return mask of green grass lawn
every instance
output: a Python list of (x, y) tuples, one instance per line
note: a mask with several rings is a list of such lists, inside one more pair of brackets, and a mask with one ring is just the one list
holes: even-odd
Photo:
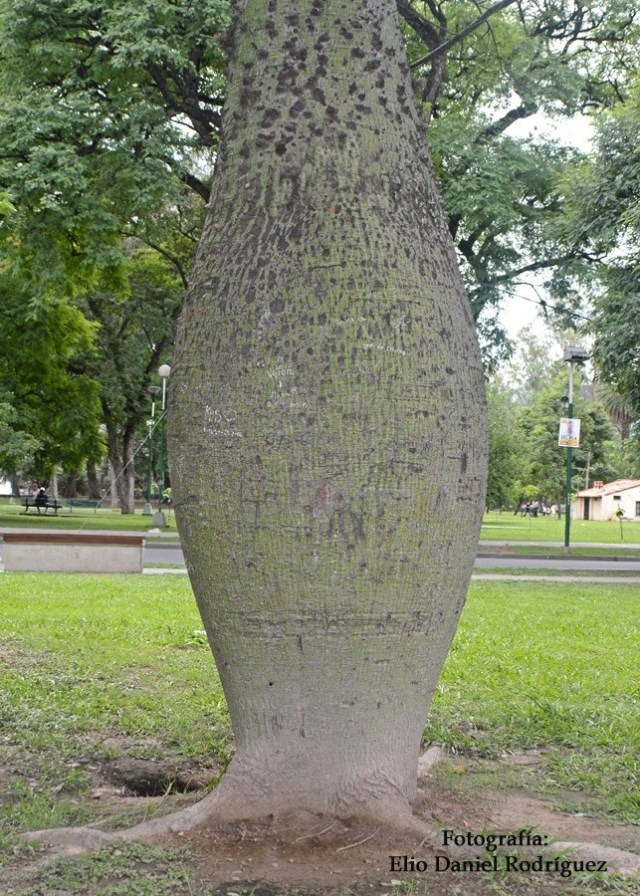
[(536, 582), (474, 582), (432, 705), (426, 740), (484, 756), (496, 756), (508, 750), (546, 748), (544, 768), (535, 785), (546, 791), (576, 790), (596, 812), (640, 824), (640, 596), (637, 585)]
[[(0, 575), (0, 767), (12, 770), (0, 789), (0, 830), (7, 839), (19, 830), (86, 822), (94, 809), (87, 795), (90, 766), (115, 749), (136, 757), (213, 757), (223, 767), (233, 750), (225, 702), (187, 580), (181, 577), (103, 576), (17, 573)], [(424, 743), (440, 743), (473, 756), (498, 757), (504, 751), (544, 746), (544, 762), (534, 787), (552, 793), (580, 792), (583, 805), (609, 817), (640, 823), (640, 601), (637, 586), (514, 582), (474, 583), (432, 707)]]
[[(133, 515), (123, 515), (119, 510), (108, 507), (100, 508), (95, 512), (89, 508), (64, 509), (56, 516), (50, 513), (38, 516), (32, 509), (25, 515), (24, 507), (17, 503), (12, 505), (4, 497), (0, 502), (0, 527), (102, 530), (147, 532), (153, 526), (153, 517), (142, 515), (140, 506)], [(516, 516), (511, 512), (492, 512), (485, 515), (480, 539), (517, 542), (530, 541), (540, 541), (564, 545), (564, 521), (553, 518), (535, 518)], [(580, 544), (590, 542), (608, 544), (612, 546), (633, 545), (640, 547), (640, 523), (631, 522), (623, 523), (622, 535), (619, 522), (594, 522), (572, 521), (571, 530), (571, 547), (578, 549)], [(172, 511), (164, 511), (168, 526), (166, 532), (176, 533), (175, 517)]]
[[(129, 531), (138, 531), (147, 532), (153, 525), (153, 517), (141, 514), (142, 506), (137, 507), (135, 513), (123, 515), (120, 510), (109, 507), (101, 507), (94, 511), (92, 508), (75, 508), (71, 510), (65, 506), (55, 514), (50, 512), (38, 514), (33, 508), (27, 514), (23, 505), (19, 503), (10, 504), (8, 498), (1, 498), (0, 503), (0, 528), (67, 529)], [(165, 516), (168, 523), (168, 531), (175, 531), (175, 518), (172, 510), (164, 510)], [(155, 513), (156, 504), (152, 506)]]
[[(538, 541), (564, 543), (565, 525), (564, 519), (559, 520), (554, 517), (522, 517), (511, 512), (489, 512), (484, 517), (481, 535), (481, 539), (512, 541)], [(577, 545), (581, 543), (626, 544), (640, 545), (640, 522), (622, 522), (622, 532), (619, 521), (590, 521), (572, 520), (570, 530), (570, 545)]]

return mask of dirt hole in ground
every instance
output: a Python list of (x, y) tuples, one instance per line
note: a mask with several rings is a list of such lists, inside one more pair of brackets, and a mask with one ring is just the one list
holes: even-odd
[(205, 790), (218, 773), (215, 769), (186, 766), (179, 766), (167, 761), (124, 758), (108, 762), (103, 768), (104, 775), (112, 785), (123, 788), (129, 795), (141, 797), (160, 797), (170, 793), (189, 793)]

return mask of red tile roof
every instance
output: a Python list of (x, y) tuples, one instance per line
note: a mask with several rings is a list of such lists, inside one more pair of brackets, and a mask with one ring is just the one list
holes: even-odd
[(640, 488), (640, 480), (619, 479), (610, 483), (606, 483), (600, 488), (592, 488), (580, 491), (577, 494), (578, 497), (603, 497), (620, 493), (627, 490), (635, 488)]

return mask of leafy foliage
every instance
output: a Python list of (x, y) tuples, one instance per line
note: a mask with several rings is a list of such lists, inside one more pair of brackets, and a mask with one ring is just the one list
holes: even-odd
[[(557, 443), (561, 396), (566, 392), (566, 371), (562, 371), (551, 383), (543, 388), (529, 407), (523, 409), (518, 418), (517, 428), (518, 436), (526, 447), (526, 463), (525, 472), (526, 482), (537, 486), (539, 495), (561, 503), (566, 458), (565, 451), (559, 448)], [(615, 477), (616, 472), (611, 466), (608, 459), (616, 438), (614, 429), (602, 407), (597, 403), (582, 397), (579, 385), (574, 402), (574, 416), (581, 419), (581, 432), (580, 447), (573, 450), (573, 489), (577, 490), (586, 486), (587, 473), (590, 483), (594, 479), (609, 481)]]
[(101, 451), (98, 434), (100, 418), (96, 385), (86, 371), (86, 363), (93, 349), (93, 329), (77, 309), (63, 302), (51, 303), (24, 317), (29, 298), (18, 279), (7, 276), (0, 278), (0, 306), (2, 310), (0, 332), (0, 389), (5, 398), (4, 424), (6, 440), (0, 453), (0, 463), (5, 471), (14, 474), (28, 466), (40, 478), (48, 478), (55, 466), (71, 467), (80, 465), (88, 457), (98, 458)]
[[(613, 104), (625, 91), (625, 79), (637, 62), (637, 12), (618, 0), (603, 4), (595, 0), (520, 2), (499, 11), (461, 41), (454, 41), (444, 55), (437, 47), (453, 35), (464, 34), (486, 5), (442, 1), (410, 4), (414, 14), (420, 13), (424, 20), (421, 44), (414, 31), (408, 45), (430, 117), (429, 139), (442, 184), (449, 221), (489, 365), (505, 357), (505, 336), (497, 309), (521, 283), (541, 276), (565, 293), (594, 261), (584, 236), (568, 229), (563, 211), (570, 198), (566, 190), (566, 171), (579, 170), (583, 163), (578, 152), (534, 133), (531, 124), (542, 114), (560, 123), (578, 112), (591, 113)], [(425, 42), (431, 53), (424, 56)], [(565, 295), (567, 307), (573, 302)]]
[(580, 223), (594, 244), (607, 252), (607, 259), (600, 273), (600, 292), (595, 301), (596, 312), (593, 327), (595, 334), (594, 353), (602, 378), (628, 400), (636, 419), (640, 418), (640, 143), (638, 135), (640, 123), (640, 82), (626, 103), (621, 105), (603, 121), (599, 132), (598, 153), (578, 200), (581, 212)]
[(0, 185), (5, 185), (17, 210), (14, 226), (18, 238), (13, 247), (12, 260), (19, 260), (38, 296), (70, 294), (94, 286), (101, 273), (117, 285), (124, 261), (121, 239), (123, 228), (135, 233), (140, 222), (179, 202), (182, 183), (189, 182), (206, 198), (208, 187), (196, 174), (199, 147), (214, 144), (220, 104), (220, 49), (213, 38), (227, 25), (228, 5), (220, 2), (192, 3), (114, 2), (103, 8), (82, 0), (71, 4), (56, 0), (49, 2), (9, 2), (4, 5), (0, 65), (3, 102), (0, 117)]

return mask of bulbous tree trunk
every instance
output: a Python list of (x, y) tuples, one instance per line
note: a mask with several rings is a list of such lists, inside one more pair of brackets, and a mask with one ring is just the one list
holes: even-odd
[(483, 376), (474, 330), (427, 153), (423, 122), (416, 108), (393, 0), (246, 0), (236, 21), (223, 135), (209, 212), (180, 323), (171, 379), (169, 443), (173, 497), (191, 580), (228, 700), (238, 751), (218, 789), (216, 802), (235, 817), (306, 809), (340, 815), (393, 815), (406, 810), (415, 792), (417, 758), (429, 702), (465, 600), (483, 508), (486, 450)]

